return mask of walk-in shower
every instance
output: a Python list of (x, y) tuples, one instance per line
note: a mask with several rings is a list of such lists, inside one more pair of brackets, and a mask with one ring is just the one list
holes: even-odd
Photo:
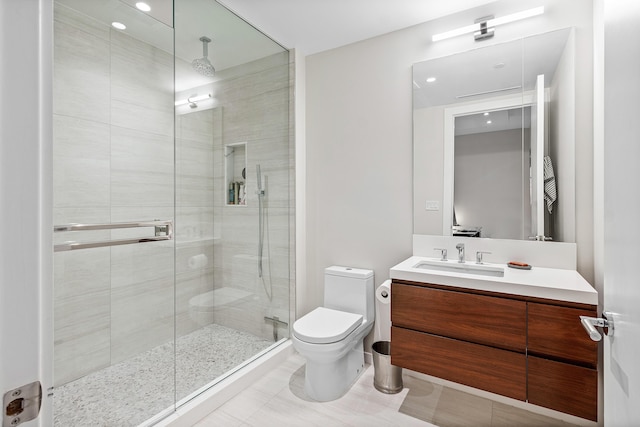
[[(289, 335), (292, 270), (292, 160), (290, 112), (289, 52), (213, 0), (173, 0), (154, 2), (150, 12), (141, 12), (128, 0), (55, 0), (54, 35), (54, 214), (56, 251), (54, 255), (54, 414), (56, 426), (132, 426), (152, 423), (203, 392), (257, 355), (266, 353)], [(110, 26), (114, 20), (126, 24), (126, 31)], [(265, 196), (266, 176), (269, 182), (267, 219)], [(210, 56), (215, 59), (216, 69), (206, 66)], [(229, 186), (234, 189), (234, 203), (230, 203)]]

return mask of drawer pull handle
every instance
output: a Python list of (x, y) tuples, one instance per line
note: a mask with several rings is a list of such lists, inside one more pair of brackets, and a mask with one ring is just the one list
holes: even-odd
[(596, 327), (606, 328), (604, 333), (609, 336), (613, 336), (614, 329), (613, 320), (611, 314), (607, 312), (603, 312), (603, 317), (599, 318), (590, 317), (586, 316), (580, 316), (581, 323), (591, 339), (596, 342), (601, 340), (602, 336)]

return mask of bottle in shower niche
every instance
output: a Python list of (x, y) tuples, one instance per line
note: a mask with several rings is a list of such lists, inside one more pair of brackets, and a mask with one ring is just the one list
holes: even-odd
[(229, 186), (228, 197), (228, 204), (232, 205), (235, 204), (235, 195), (234, 182), (230, 182)]
[(238, 203), (241, 205), (245, 205), (246, 203), (246, 195), (245, 186), (244, 182), (240, 182), (239, 186), (239, 190)]
[(241, 204), (241, 190), (242, 182), (235, 182), (234, 185), (235, 194), (235, 198), (236, 204)]

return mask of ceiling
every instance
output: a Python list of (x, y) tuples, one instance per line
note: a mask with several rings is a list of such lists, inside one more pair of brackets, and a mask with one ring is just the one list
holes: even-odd
[[(126, 24), (125, 34), (173, 54), (175, 42), (175, 55), (187, 62), (203, 56), (203, 47), (200, 37), (208, 36), (212, 41), (209, 45), (209, 56), (216, 69), (222, 70), (282, 51), (282, 47), (244, 23), (242, 20), (214, 0), (177, 0), (174, 12), (172, 0), (145, 0), (151, 7), (151, 12), (144, 13), (136, 9), (135, 4), (138, 0), (56, 0), (57, 4), (63, 5), (89, 16), (108, 26), (115, 20)], [(175, 21), (175, 33), (171, 28)]]
[[(282, 47), (252, 27), (214, 0), (175, 0), (175, 12), (172, 0), (145, 0), (151, 7), (151, 11), (145, 13), (138, 10), (135, 5), (138, 0), (56, 0), (56, 7), (67, 7), (88, 16), (110, 28), (112, 22), (117, 21), (126, 24), (126, 30), (115, 30), (172, 54), (183, 61), (176, 61), (175, 90), (179, 92), (211, 83), (215, 78), (202, 76), (191, 69), (191, 63), (194, 59), (203, 57), (203, 45), (199, 37), (206, 36), (212, 40), (208, 47), (208, 57), (217, 71), (221, 71), (284, 51)], [(172, 25), (176, 26), (173, 32)]]
[(287, 48), (295, 48), (308, 55), (331, 49), (401, 29), (491, 2), (487, 0), (217, 0)]
[[(193, 59), (202, 57), (202, 43), (198, 40), (202, 35), (212, 39), (209, 48), (209, 58), (215, 67), (219, 71), (271, 55), (285, 48), (295, 48), (308, 55), (331, 49), (405, 28), (490, 2), (485, 0), (225, 0), (145, 0), (153, 9), (146, 14), (139, 11), (134, 6), (137, 0), (56, 0), (56, 3), (75, 9), (108, 25), (115, 19), (127, 23), (126, 34), (169, 52), (173, 52), (175, 35), (175, 55), (183, 61), (177, 69), (176, 90), (199, 86), (210, 81), (190, 71), (190, 64)], [(243, 20), (260, 29), (262, 33), (245, 24)], [(171, 29), (172, 20), (175, 20), (175, 34)], [(172, 14), (173, 4), (176, 11)], [(185, 72), (177, 74), (184, 68)]]
[[(287, 49), (295, 48), (307, 55), (331, 49), (408, 27), (491, 2), (487, 0), (251, 0), (151, 0), (145, 0), (152, 8), (146, 15), (135, 9), (136, 0), (56, 0), (56, 2), (77, 10), (107, 24), (117, 19), (127, 24), (127, 34), (168, 51), (172, 51), (172, 35), (166, 28), (172, 24), (172, 9), (175, 5), (176, 41), (176, 56), (188, 60), (201, 56), (201, 45), (198, 39), (204, 34), (214, 40), (210, 46), (211, 57), (218, 57), (219, 64), (213, 63), (216, 68), (222, 69), (246, 62), (247, 57), (257, 57), (270, 42), (264, 35), (258, 34), (248, 26), (237, 23), (244, 20)], [(219, 5), (223, 5), (237, 15), (230, 13)], [(229, 32), (230, 28), (241, 33)]]

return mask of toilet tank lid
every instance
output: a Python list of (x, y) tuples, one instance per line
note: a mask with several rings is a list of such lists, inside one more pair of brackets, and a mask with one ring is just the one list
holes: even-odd
[(358, 278), (364, 279), (374, 276), (374, 271), (367, 269), (362, 269), (350, 267), (338, 266), (333, 266), (325, 268), (325, 274), (337, 276)]

